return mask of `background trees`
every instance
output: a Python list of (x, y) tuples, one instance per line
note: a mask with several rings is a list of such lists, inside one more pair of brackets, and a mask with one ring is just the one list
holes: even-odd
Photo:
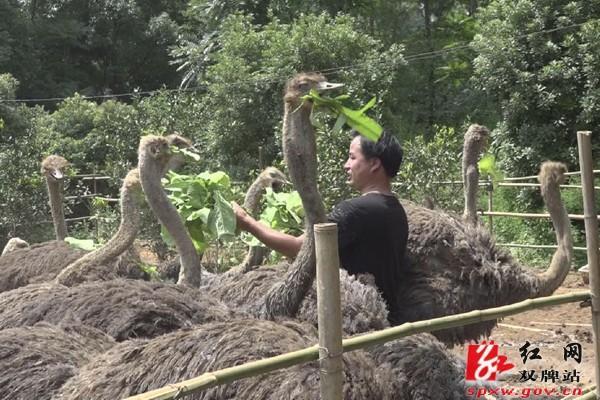
[[(235, 180), (246, 180), (259, 165), (259, 147), (265, 164), (280, 164), (281, 93), (284, 81), (296, 71), (321, 70), (330, 80), (343, 82), (355, 108), (377, 95), (378, 102), (371, 115), (404, 140), (407, 153), (400, 186), (401, 196), (419, 201), (423, 195), (432, 195), (445, 207), (460, 207), (456, 193), (432, 185), (433, 179), (458, 179), (461, 135), (470, 122), (482, 123), (493, 129), (492, 150), (507, 175), (534, 175), (541, 160), (552, 158), (565, 161), (576, 170), (575, 132), (579, 129), (597, 130), (599, 120), (600, 0), (375, 0), (298, 1), (270, 0), (87, 1), (69, 0), (5, 0), (0, 3), (0, 199), (0, 233), (5, 237), (9, 225), (46, 214), (43, 189), (37, 175), (39, 159), (53, 151), (66, 155), (81, 172), (102, 171), (119, 178), (134, 163), (137, 138), (145, 132), (178, 132), (194, 139), (204, 156), (195, 169), (225, 169)], [(341, 167), (349, 138), (332, 134), (328, 118), (322, 118), (319, 139), (322, 189), (329, 204), (349, 194)], [(503, 205), (508, 209), (539, 206), (539, 197), (524, 189), (506, 196)], [(508, 223), (499, 232), (521, 232), (541, 237), (541, 228)], [(117, 180), (108, 188), (116, 192)]]

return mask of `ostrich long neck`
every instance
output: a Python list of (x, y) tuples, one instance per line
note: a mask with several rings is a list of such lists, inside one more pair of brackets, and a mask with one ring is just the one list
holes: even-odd
[(46, 180), (50, 203), (52, 217), (54, 224), (56, 240), (63, 241), (67, 235), (67, 229), (64, 215), (63, 200), (63, 189), (64, 185), (63, 180), (57, 180), (47, 177)]
[[(561, 198), (559, 186), (558, 182), (551, 182), (541, 189), (554, 226), (558, 247), (552, 258), (549, 268), (539, 277), (539, 289), (535, 296), (546, 296), (552, 294), (559, 287), (566, 277), (571, 266), (573, 250), (573, 242), (570, 227), (570, 221), (567, 211)], [(543, 181), (541, 185), (546, 185)]]
[(476, 142), (468, 138), (464, 141), (462, 167), (464, 190), (465, 206), (463, 215), (467, 222), (472, 224), (476, 224), (477, 220), (476, 208), (477, 204), (477, 198), (479, 174), (477, 163), (478, 156), (481, 149), (479, 147)]
[(89, 265), (105, 265), (115, 261), (119, 256), (132, 246), (140, 228), (141, 222), (141, 214), (140, 205), (142, 196), (139, 190), (131, 190), (125, 186), (121, 193), (121, 219), (119, 228), (115, 235), (104, 245), (98, 249), (85, 255), (70, 265), (65, 269), (65, 273), (79, 269)]
[[(246, 194), (243, 205), (245, 210), (255, 217), (257, 215), (262, 193), (266, 186), (265, 179), (261, 173), (250, 186)], [(260, 264), (264, 259), (266, 252), (265, 248), (261, 246), (250, 246), (246, 255), (240, 266), (243, 273), (250, 271), (252, 267)]]
[(283, 281), (271, 288), (265, 297), (264, 311), (268, 319), (276, 316), (294, 316), (297, 312), (300, 304), (312, 284), (316, 272), (315, 259), (313, 225), (326, 221), (326, 215), (322, 200), (317, 188), (317, 167), (316, 144), (314, 130), (310, 122), (310, 109), (286, 102), (284, 108), (283, 141), (283, 150), (288, 167), (290, 178), (300, 195), (305, 212), (305, 236), (301, 249), (288, 271)]
[(258, 209), (263, 191), (265, 188), (265, 178), (260, 174), (250, 186), (245, 196), (243, 206), (245, 210), (254, 216), (258, 211)]
[(180, 256), (181, 264), (180, 273), (178, 283), (198, 287), (201, 279), (201, 269), (200, 260), (192, 241), (188, 234), (183, 222), (177, 211), (168, 198), (162, 187), (160, 180), (162, 176), (163, 168), (145, 152), (141, 152), (139, 161), (140, 179), (148, 202), (152, 210), (161, 223), (173, 238)]

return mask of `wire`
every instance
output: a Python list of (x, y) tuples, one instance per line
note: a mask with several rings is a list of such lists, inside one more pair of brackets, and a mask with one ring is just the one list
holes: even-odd
[[(125, 93), (101, 95), (81, 96), (84, 99), (88, 100), (108, 98), (130, 97), (148, 95), (152, 95), (156, 93), (191, 92), (208, 88), (208, 85), (199, 85), (189, 88), (167, 88), (144, 91), (137, 91)], [(415, 61), (420, 61), (433, 58), (460, 50), (469, 49), (471, 46), (469, 42), (459, 42), (459, 44), (442, 49), (408, 55), (403, 58), (408, 63)], [(363, 69), (370, 66), (382, 64), (387, 65), (391, 65), (389, 61), (382, 60), (374, 63), (372, 61), (322, 69), (318, 71), (311, 71), (331, 75), (335, 75), (345, 72)], [(574, 24), (532, 32), (516, 36), (515, 39), (521, 39), (537, 35), (565, 30), (582, 26), (586, 24), (600, 21), (600, 18)], [(59, 97), (27, 99), (0, 99), (0, 104), (5, 103), (28, 103), (57, 102), (65, 100), (72, 97)], [(277, 76), (273, 75), (262, 79), (250, 80), (243, 80), (230, 83), (229, 85), (237, 85), (263, 83), (277, 83), (289, 76)]]

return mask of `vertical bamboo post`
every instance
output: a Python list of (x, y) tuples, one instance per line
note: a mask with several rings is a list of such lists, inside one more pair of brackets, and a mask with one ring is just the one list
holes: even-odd
[[(579, 159), (581, 174), (586, 240), (587, 253), (589, 269), (589, 280), (592, 303), (592, 323), (594, 334), (594, 339), (595, 359), (598, 360), (600, 356), (600, 270), (598, 263), (598, 224), (594, 202), (594, 186), (593, 165), (591, 147), (591, 131), (578, 131), (577, 134), (579, 153)], [(597, 362), (595, 368), (595, 381), (597, 385), (600, 381), (600, 363)], [(600, 398), (600, 389), (598, 386), (595, 390), (596, 398)]]
[(342, 334), (341, 304), (340, 295), (338, 239), (337, 234), (337, 223), (323, 223), (314, 225), (315, 244), (316, 252), (318, 317), (320, 376), (320, 392), (322, 400), (341, 400), (343, 395)]
[(259, 168), (261, 171), (265, 168), (264, 163), (264, 155), (263, 146), (259, 146), (258, 148), (258, 152)]
[(492, 217), (491, 213), (493, 210), (493, 185), (488, 176), (487, 192), (488, 190), (488, 212), (490, 212), (489, 219), (489, 229), (490, 233), (493, 233), (493, 215)]

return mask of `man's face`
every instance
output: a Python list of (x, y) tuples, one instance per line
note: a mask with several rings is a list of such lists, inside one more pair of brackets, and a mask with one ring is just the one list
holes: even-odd
[(375, 161), (379, 160), (375, 158), (369, 160), (365, 158), (362, 152), (360, 141), (360, 135), (353, 138), (350, 144), (349, 153), (349, 157), (343, 167), (348, 175), (348, 183), (354, 188), (360, 191), (370, 182), (375, 165)]

